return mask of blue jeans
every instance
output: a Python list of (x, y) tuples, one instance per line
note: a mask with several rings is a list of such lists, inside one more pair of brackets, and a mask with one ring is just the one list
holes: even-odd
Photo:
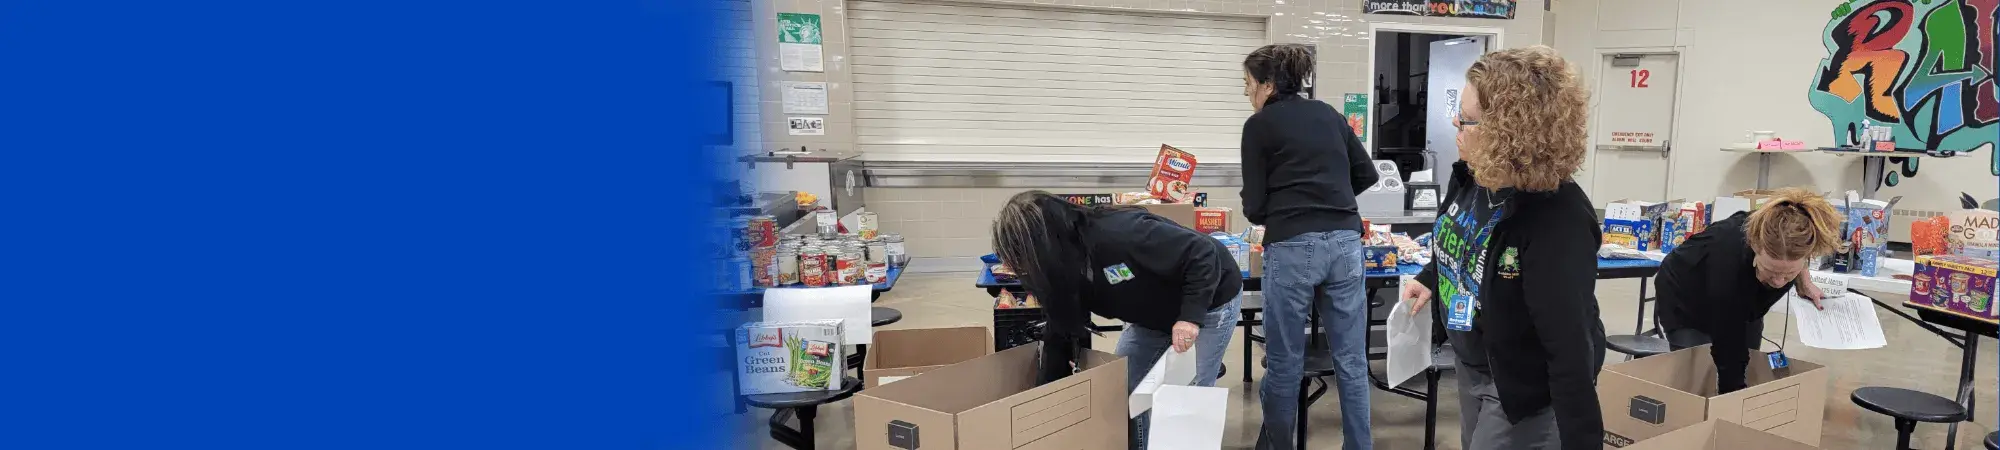
[[(1203, 319), (1194, 349), (1197, 353), (1197, 370), (1194, 386), (1213, 387), (1231, 338), (1240, 319), (1240, 296), (1226, 305), (1210, 310)], [(1128, 372), (1128, 395), (1145, 376), (1151, 368), (1166, 351), (1171, 351), (1171, 330), (1154, 330), (1136, 325), (1128, 325), (1118, 338), (1116, 354), (1127, 358)], [(1134, 449), (1146, 449), (1145, 438), (1150, 416), (1150, 411), (1138, 417), (1129, 429), (1133, 435), (1128, 440)]]
[(1263, 291), (1265, 301), (1266, 371), (1261, 389), (1263, 421), (1256, 448), (1262, 450), (1296, 450), (1298, 408), (1305, 351), (1310, 336), (1304, 332), (1310, 325), (1308, 312), (1316, 305), (1320, 308), (1320, 323), (1328, 334), (1336, 375), (1336, 385), (1342, 415), (1345, 450), (1372, 450), (1370, 423), (1370, 388), (1366, 350), (1368, 312), (1360, 232), (1344, 231), (1305, 233), (1282, 242), (1266, 244)]

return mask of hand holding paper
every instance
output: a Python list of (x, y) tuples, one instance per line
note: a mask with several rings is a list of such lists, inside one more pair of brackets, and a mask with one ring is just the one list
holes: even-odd
[[(1399, 302), (1392, 310), (1398, 312), (1414, 307), (1412, 314), (1389, 313), (1387, 329), (1388, 352), (1387, 357), (1387, 382), (1391, 385), (1398, 385), (1430, 368), (1433, 364), (1431, 348), (1433, 318), (1429, 306), (1416, 299), (1406, 299)], [(1418, 304), (1409, 306), (1413, 300)]]
[(1798, 319), (1800, 341), (1810, 347), (1838, 350), (1871, 349), (1886, 346), (1886, 338), (1871, 300), (1865, 296), (1846, 293), (1845, 282), (1843, 278), (1814, 274), (1813, 281), (1823, 293), (1821, 301), (1816, 305), (1795, 293), (1788, 293), (1782, 303), (1789, 305), (1792, 315)]

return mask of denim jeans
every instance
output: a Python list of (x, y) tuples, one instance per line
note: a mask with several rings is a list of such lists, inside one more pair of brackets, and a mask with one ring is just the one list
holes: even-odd
[(1261, 390), (1263, 421), (1256, 448), (1262, 450), (1296, 450), (1298, 406), (1311, 307), (1320, 307), (1320, 324), (1325, 328), (1335, 365), (1345, 450), (1372, 450), (1370, 423), (1370, 388), (1366, 350), (1368, 312), (1360, 232), (1342, 231), (1306, 233), (1265, 247), (1263, 295), (1265, 300), (1266, 370)]
[[(1240, 296), (1225, 305), (1211, 310), (1204, 316), (1193, 351), (1197, 352), (1197, 369), (1194, 386), (1214, 387), (1226, 351), (1240, 318)], [(1172, 330), (1154, 330), (1136, 325), (1128, 325), (1118, 338), (1116, 354), (1127, 358), (1129, 394), (1164, 353), (1171, 350)], [(1137, 417), (1129, 428), (1131, 448), (1142, 450), (1146, 448), (1145, 440), (1150, 412)]]

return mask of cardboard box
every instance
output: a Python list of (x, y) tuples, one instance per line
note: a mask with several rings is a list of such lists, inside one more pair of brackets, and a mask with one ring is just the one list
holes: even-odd
[(1398, 274), (1399, 255), (1397, 246), (1364, 246), (1364, 269), (1366, 273), (1375, 274)]
[(1794, 358), (1787, 369), (1771, 369), (1762, 353), (1752, 355), (1746, 371), (1747, 388), (1729, 394), (1717, 395), (1717, 370), (1713, 363), (1708, 345), (1605, 366), (1598, 379), (1598, 390), (1605, 426), (1605, 445), (1620, 447), (1643, 441), (1708, 420), (1726, 421), (1815, 446), (1819, 444), (1825, 410), (1828, 372), (1822, 365)]
[(1160, 204), (1138, 205), (1151, 213), (1166, 218), (1175, 223), (1191, 229), (1197, 229), (1198, 224), (1196, 211), (1197, 207), (1190, 203), (1171, 203), (1167, 204)]
[(1996, 273), (2000, 273), (2000, 264), (1994, 260), (1954, 255), (1920, 256), (1916, 258), (1907, 306), (1928, 309), (1991, 323), (2000, 323), (2000, 308), (1996, 308), (1993, 301)]
[(842, 389), (842, 373), (847, 357), (844, 351), (847, 343), (841, 319), (814, 321), (758, 322), (742, 325), (735, 332), (735, 345), (738, 393), (744, 395), (769, 394), (835, 390)]
[(1206, 234), (1218, 231), (1228, 233), (1233, 233), (1232, 218), (1233, 209), (1225, 207), (1196, 207), (1194, 212), (1195, 216), (1195, 225), (1191, 227), (1196, 231)]
[(1624, 447), (1629, 450), (1720, 450), (1743, 449), (1774, 450), (1813, 450), (1819, 447), (1791, 440), (1730, 422), (1709, 420)]
[(1086, 349), (1083, 372), (1037, 387), (1037, 345), (1025, 345), (938, 369), (901, 381), (860, 392), (854, 398), (856, 448), (863, 450), (1017, 450), (1120, 449), (1128, 447), (1126, 360), (1108, 353)]
[(1644, 209), (1639, 205), (1619, 202), (1615, 202), (1606, 206), (1603, 228), (1603, 242), (1609, 244), (1615, 244), (1643, 252), (1653, 249), (1652, 241), (1654, 236), (1653, 221), (1645, 217)]
[(866, 375), (865, 386), (871, 389), (939, 368), (977, 358), (992, 353), (992, 335), (986, 327), (959, 327), (953, 328), (891, 330), (876, 331), (873, 344), (869, 346), (862, 368)]

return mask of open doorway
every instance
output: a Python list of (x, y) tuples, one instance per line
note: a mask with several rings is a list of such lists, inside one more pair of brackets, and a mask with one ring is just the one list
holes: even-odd
[(1448, 180), (1449, 163), (1457, 160), (1455, 132), (1450, 123), (1457, 110), (1457, 93), (1462, 90), (1464, 70), (1484, 52), (1500, 47), (1499, 29), (1489, 28), (1371, 23), (1368, 128), (1365, 139), (1374, 158), (1395, 161), (1406, 182), (1415, 171), (1433, 170), (1433, 180), (1442, 184)]

